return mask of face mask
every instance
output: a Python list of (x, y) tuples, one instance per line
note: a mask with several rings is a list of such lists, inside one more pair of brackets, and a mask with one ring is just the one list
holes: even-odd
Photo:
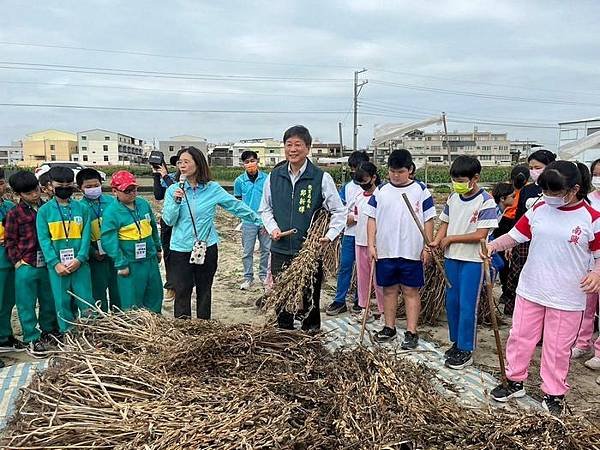
[(543, 194), (543, 199), (545, 203), (549, 206), (554, 208), (558, 208), (566, 205), (567, 203), (564, 197), (560, 197), (550, 196)]
[(65, 187), (59, 186), (61, 187), (55, 187), (54, 190), (54, 195), (63, 200), (69, 199), (72, 195), (74, 191), (74, 190), (73, 186)]
[(467, 193), (471, 190), (470, 183), (468, 182), (460, 182), (452, 181), (453, 190), (457, 193), (462, 195)]
[(530, 176), (533, 181), (536, 182), (543, 171), (545, 169), (541, 168), (543, 169), (531, 169), (530, 172)]
[(366, 184), (359, 183), (360, 187), (365, 191), (369, 191), (372, 188), (373, 184), (374, 183), (364, 183)]
[(600, 176), (596, 176), (592, 177), (592, 184), (595, 189), (600, 189)]
[(86, 188), (84, 190), (84, 194), (86, 198), (94, 200), (97, 199), (101, 196), (102, 192), (102, 188), (99, 186), (100, 187)]
[(258, 171), (258, 163), (256, 162), (252, 162), (248, 163), (244, 163), (245, 170), (249, 173), (247, 174), (253, 175), (257, 173)]

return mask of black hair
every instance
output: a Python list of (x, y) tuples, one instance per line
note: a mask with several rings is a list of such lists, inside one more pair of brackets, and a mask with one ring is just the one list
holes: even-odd
[(536, 151), (529, 155), (527, 161), (529, 162), (533, 160), (539, 161), (541, 163), (547, 166), (548, 165), (556, 160), (556, 155), (550, 151), (545, 149), (541, 149)]
[(41, 175), (40, 176), (38, 180), (39, 180), (39, 184), (44, 187), (50, 183), (51, 183), (51, 181), (50, 176), (48, 172), (49, 171), (45, 172)]
[(287, 129), (284, 134), (283, 139), (284, 144), (289, 138), (296, 137), (303, 141), (307, 147), (310, 147), (312, 143), (312, 138), (308, 129), (302, 125), (296, 125)]
[(464, 155), (460, 155), (453, 161), (450, 170), (450, 174), (452, 178), (459, 178), (466, 177), (470, 179), (481, 173), (481, 165), (478, 159), (470, 156)]
[(412, 161), (411, 167), (409, 171), (411, 174), (412, 175), (416, 174), (416, 169), (417, 171), (416, 164), (413, 162)]
[(357, 168), (354, 174), (354, 181), (360, 184), (365, 177), (371, 177), (376, 176), (375, 183), (376, 187), (377, 186), (382, 183), (378, 173), (377, 167), (371, 161), (367, 161), (361, 163)]
[(391, 152), (388, 158), (388, 168), (395, 169), (400, 169), (405, 168), (410, 171), (413, 166), (413, 162), (411, 153), (405, 149), (398, 149)]
[(530, 176), (530, 172), (528, 166), (520, 164), (513, 167), (511, 171), (510, 178), (513, 185), (515, 189), (520, 189), (524, 187), (528, 180)]
[[(195, 175), (197, 183), (201, 184), (205, 184), (211, 181), (211, 174), (209, 166), (207, 160), (202, 151), (193, 146), (188, 147), (184, 147), (179, 155), (186, 153), (190, 154), (196, 166), (196, 171)], [(180, 175), (179, 169), (176, 174), (176, 179), (179, 179)]]
[(252, 157), (256, 159), (258, 159), (258, 155), (255, 151), (249, 150), (244, 150), (246, 151), (242, 152), (241, 157), (240, 156), (241, 161), (245, 161), (247, 159)]
[(36, 177), (32, 172), (26, 171), (19, 171), (10, 176), (9, 180), (9, 184), (13, 191), (18, 194), (23, 193), (27, 193), (35, 190), (39, 185), (38, 179)]
[(102, 179), (100, 173), (96, 170), (92, 168), (84, 168), (77, 173), (76, 178), (77, 185), (81, 188), (81, 187), (85, 181), (90, 180), (96, 179), (102, 183)]
[(506, 182), (501, 182), (494, 185), (492, 191), (492, 195), (496, 204), (499, 204), (503, 197), (507, 197), (514, 193), (514, 187), (512, 183)]
[(74, 181), (74, 175), (73, 170), (67, 167), (61, 166), (53, 166), (48, 172), (50, 179), (53, 181), (61, 183), (69, 183)]
[(600, 164), (600, 158), (592, 162), (591, 166), (590, 167), (590, 172), (593, 177), (594, 168), (595, 170), (596, 165)]
[(354, 151), (349, 155), (348, 160), (348, 166), (351, 168), (358, 168), (361, 163), (369, 161), (369, 157), (366, 151)]
[(3, 168), (1, 166), (0, 169), (0, 179), (4, 179), (5, 177), (5, 172)]
[(569, 161), (559, 160), (550, 163), (544, 170), (538, 179), (537, 183), (543, 190), (547, 190), (555, 192), (572, 189), (576, 185), (581, 186), (576, 196), (579, 199), (585, 199), (591, 188), (591, 179), (589, 170), (585, 164), (581, 163), (574, 163)]

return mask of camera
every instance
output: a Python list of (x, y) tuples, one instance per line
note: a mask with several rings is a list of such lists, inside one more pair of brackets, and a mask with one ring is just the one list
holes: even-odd
[(160, 168), (161, 166), (165, 165), (164, 156), (164, 154), (160, 151), (151, 151), (149, 155), (148, 160), (149, 164), (156, 169)]

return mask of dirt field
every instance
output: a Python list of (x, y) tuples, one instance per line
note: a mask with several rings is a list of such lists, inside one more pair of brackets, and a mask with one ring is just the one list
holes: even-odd
[[(242, 281), (241, 244), (241, 233), (234, 230), (238, 220), (219, 210), (218, 227), (222, 240), (219, 249), (219, 266), (213, 288), (212, 314), (214, 319), (229, 323), (246, 322), (257, 324), (264, 324), (264, 316), (258, 313), (254, 305), (255, 300), (262, 294), (262, 288), (257, 284), (249, 291), (240, 291), (239, 286)], [(573, 362), (569, 379), (572, 389), (568, 397), (568, 403), (572, 410), (579, 412), (586, 412), (586, 416), (598, 423), (600, 422), (600, 386), (595, 381), (600, 372), (593, 372), (585, 367), (582, 359)], [(478, 347), (475, 353), (476, 364), (497, 375), (498, 365), (493, 334), (489, 328), (479, 327)], [(443, 321), (436, 327), (421, 327), (421, 337), (442, 347), (447, 347), (447, 326)], [(528, 392), (536, 398), (541, 398), (539, 372), (539, 348), (530, 372), (530, 378), (526, 385)], [(322, 295), (322, 306), (326, 306), (333, 298), (335, 291), (335, 280), (331, 279), (325, 284)], [(30, 359), (25, 353), (1, 355), (7, 364)], [(504, 319), (501, 331), (504, 345), (509, 329), (510, 319)], [(164, 314), (172, 314), (173, 303), (164, 303)], [(20, 330), (15, 316), (13, 322), (16, 330)], [(399, 327), (405, 325), (403, 320), (399, 320)]]

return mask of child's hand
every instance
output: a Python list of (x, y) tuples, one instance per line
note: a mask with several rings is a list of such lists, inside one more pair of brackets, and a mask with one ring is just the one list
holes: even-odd
[(371, 245), (369, 247), (369, 254), (371, 258), (371, 259), (378, 260), (377, 251), (375, 246)]
[(443, 238), (442, 239), (439, 243), (439, 249), (443, 251), (450, 245), (452, 244), (452, 240), (450, 236), (447, 236)]
[(428, 265), (431, 261), (431, 252), (432, 250), (427, 246), (425, 246), (422, 251), (421, 255), (421, 259), (424, 265)]
[(484, 254), (482, 250), (480, 248), (479, 254), (482, 260), (484, 260), (488, 259), (496, 252), (495, 248), (490, 244), (492, 243), (486, 243), (486, 253), (488, 254)]
[(54, 266), (55, 270), (59, 276), (66, 276), (70, 274), (69, 270), (68, 269), (64, 264), (60, 263), (59, 263)]
[(592, 293), (596, 293), (600, 291), (600, 275), (594, 272), (590, 272), (582, 279), (580, 285), (582, 289), (585, 293), (591, 294)]
[(76, 258), (72, 260), (66, 267), (69, 273), (73, 273), (80, 268), (81, 264), (81, 262)]
[(117, 273), (119, 275), (125, 277), (129, 276), (130, 272), (129, 267), (125, 267), (125, 268), (118, 270)]

